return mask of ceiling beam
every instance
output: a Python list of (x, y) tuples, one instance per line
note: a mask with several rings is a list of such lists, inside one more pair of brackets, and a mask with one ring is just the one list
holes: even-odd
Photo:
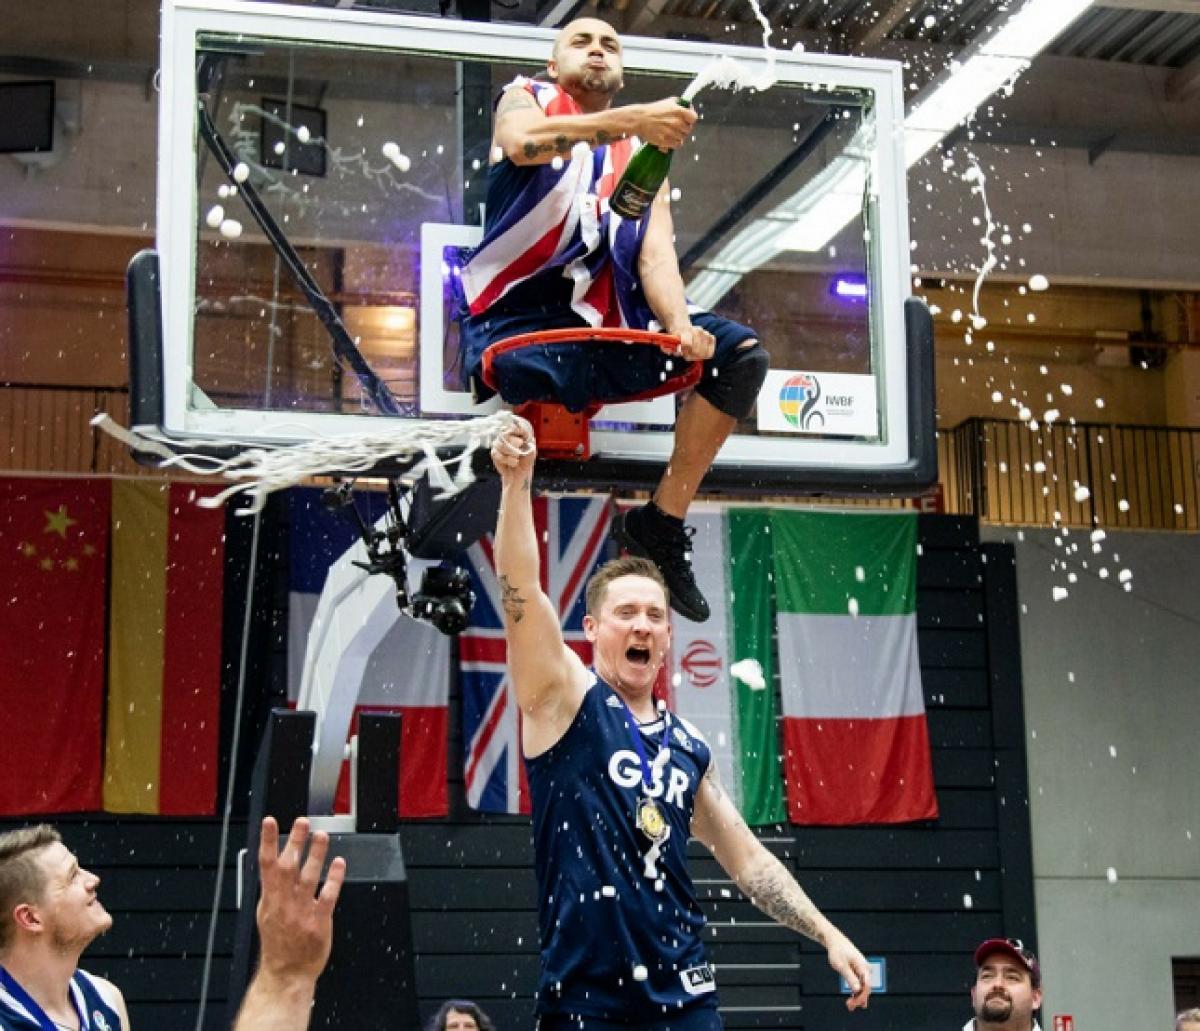
[(1137, 11), (1154, 11), (1164, 13), (1200, 15), (1200, 0), (1094, 0), (1094, 6), (1098, 7)]
[(538, 26), (549, 28), (558, 28), (572, 20), (584, 5), (585, 0), (551, 0), (547, 4), (538, 4), (538, 12), (536, 19)]
[(1200, 57), (1197, 57), (1186, 65), (1172, 71), (1167, 78), (1165, 94), (1167, 100), (1173, 102), (1181, 102), (1195, 93), (1200, 83)]
[(642, 0), (640, 7), (632, 17), (627, 20), (625, 30), (627, 34), (635, 35), (644, 33), (655, 20), (659, 17), (666, 5), (667, 0)]
[(875, 20), (861, 31), (851, 34), (850, 41), (857, 49), (867, 49), (878, 44), (906, 17), (910, 14), (917, 5), (920, 0), (893, 0), (879, 15)]

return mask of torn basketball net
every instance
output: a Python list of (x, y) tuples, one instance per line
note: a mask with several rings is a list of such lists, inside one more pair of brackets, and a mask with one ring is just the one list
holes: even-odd
[[(386, 432), (328, 437), (295, 444), (268, 445), (258, 442), (229, 441), (226, 446), (246, 448), (234, 457), (224, 459), (198, 453), (179, 453), (156, 438), (125, 428), (106, 414), (97, 414), (90, 422), (133, 450), (160, 458), (160, 467), (242, 481), (197, 502), (206, 507), (218, 507), (236, 494), (247, 494), (252, 502), (244, 514), (260, 512), (269, 494), (321, 475), (368, 474), (385, 460), (413, 461), (404, 477), (427, 477), (438, 497), (456, 493), (475, 480), (470, 457), (478, 448), (488, 448), (504, 431), (524, 421), (511, 412), (504, 411), (463, 421), (390, 422)], [(175, 447), (212, 445), (212, 440), (175, 438)], [(447, 458), (438, 455), (438, 448), (460, 449), (457, 454)], [(452, 477), (449, 469), (459, 467)]]

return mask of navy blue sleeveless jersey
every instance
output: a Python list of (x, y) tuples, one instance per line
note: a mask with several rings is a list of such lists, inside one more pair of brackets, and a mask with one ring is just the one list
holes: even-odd
[[(117, 1012), (103, 994), (95, 980), (84, 971), (78, 969), (72, 977), (71, 992), (80, 1013), (84, 1015), (84, 1031), (126, 1031)], [(38, 1021), (17, 998), (0, 986), (0, 1031), (40, 1031), (41, 1027)]]
[[(642, 767), (631, 738), (629, 712), (611, 687), (596, 677), (567, 733), (552, 748), (526, 762), (531, 795), (541, 942), (541, 971), (537, 1005), (540, 1014), (571, 1014), (629, 1021), (660, 1021), (684, 1007), (717, 1007), (715, 984), (702, 944), (704, 921), (687, 868), (687, 845), (696, 791), (711, 762), (710, 749), (694, 727), (672, 714), (666, 716), (671, 760), (651, 788), (671, 830), (657, 863), (658, 881), (646, 876), (643, 857), (651, 844), (635, 824), (636, 805), (642, 794)], [(648, 760), (657, 753), (663, 720), (640, 728)]]

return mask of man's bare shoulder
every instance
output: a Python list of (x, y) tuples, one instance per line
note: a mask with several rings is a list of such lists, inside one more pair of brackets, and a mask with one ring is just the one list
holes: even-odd
[(496, 118), (520, 110), (541, 110), (536, 100), (524, 87), (512, 86), (503, 92), (496, 109)]

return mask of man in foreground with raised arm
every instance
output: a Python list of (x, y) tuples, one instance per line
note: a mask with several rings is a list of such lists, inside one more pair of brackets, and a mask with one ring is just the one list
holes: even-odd
[(494, 545), (495, 564), (502, 601), (509, 672), (522, 715), (522, 746), (531, 794), (541, 937), (541, 973), (538, 994), (539, 1031), (598, 1031), (612, 1027), (704, 1031), (721, 1028), (713, 977), (701, 942), (704, 923), (686, 864), (689, 834), (703, 842), (746, 896), (769, 917), (824, 946), (832, 967), (850, 984), (849, 1010), (866, 1006), (870, 992), (869, 967), (861, 953), (813, 904), (792, 876), (749, 829), (719, 781), (707, 742), (691, 723), (657, 705), (651, 693), (670, 641), (667, 591), (654, 564), (632, 556), (603, 565), (588, 584), (584, 630), (593, 647), (594, 667), (591, 671), (564, 641), (558, 615), (541, 588), (537, 540), (532, 513), (532, 476), (536, 450), (530, 427), (523, 421), (497, 439), (491, 453), (503, 485)]
[[(634, 136), (667, 151), (681, 146), (691, 133), (697, 114), (670, 97), (654, 103), (611, 106), (623, 83), (622, 43), (613, 27), (594, 17), (569, 22), (557, 35), (547, 67), (548, 82), (519, 78), (506, 87), (497, 107), (489, 168), (484, 239), (461, 271), (468, 313), (462, 320), (463, 373), (481, 400), (491, 393), (479, 376), (484, 351), (492, 343), (529, 331), (600, 326), (661, 329), (680, 341), (670, 356), (650, 347), (621, 347), (618, 358), (596, 346), (572, 353), (569, 345), (541, 345), (531, 360), (530, 382), (554, 387), (544, 392), (575, 412), (597, 399), (593, 390), (602, 383), (607, 397), (629, 397), (655, 387), (678, 372), (680, 358), (703, 363), (703, 376), (678, 412), (672, 453), (650, 503), (625, 514), (613, 532), (628, 551), (654, 560), (669, 586), (672, 606), (688, 620), (703, 622), (711, 611), (690, 570), (691, 535), (682, 521), (718, 451), (737, 423), (750, 414), (770, 362), (753, 329), (688, 305), (675, 249), (668, 183), (639, 219), (623, 219), (609, 209), (609, 197), (633, 149)], [(528, 400), (509, 391), (506, 400)]]
[[(54, 827), (42, 824), (0, 834), (0, 1031), (129, 1031), (130, 1021), (122, 993), (112, 983), (78, 968), (79, 958), (89, 944), (112, 927), (113, 920), (96, 895), (101, 879), (82, 867)], [(306, 817), (297, 820), (281, 853), (277, 821), (269, 817), (263, 821), (258, 859), (263, 888), (257, 916), (261, 947), (259, 968), (248, 989), (234, 1031), (301, 1031), (308, 1026), (316, 982), (328, 959), (332, 940), (332, 913), (346, 872), (343, 858), (333, 859), (322, 889), (316, 891), (330, 841), (325, 831), (314, 834), (307, 857), (303, 856), (311, 831)]]

